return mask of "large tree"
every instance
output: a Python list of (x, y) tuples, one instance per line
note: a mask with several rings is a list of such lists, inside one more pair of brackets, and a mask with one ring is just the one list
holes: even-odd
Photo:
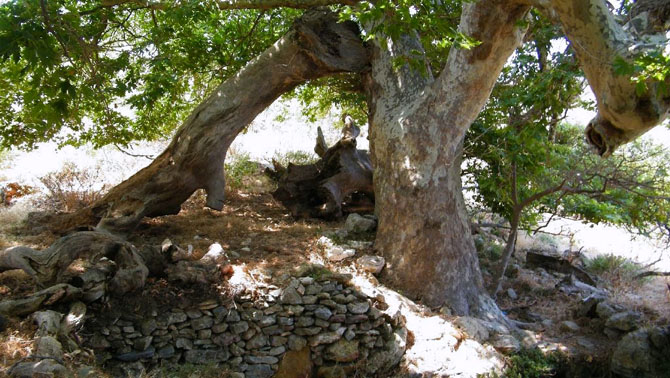
[[(186, 118), (167, 149), (150, 165), (110, 191), (108, 195), (71, 219), (76, 223), (97, 221), (97, 228), (114, 233), (129, 233), (143, 217), (174, 213), (195, 189), (205, 188), (209, 207), (221, 210), (224, 197), (223, 159), (233, 138), (278, 96), (309, 80), (342, 72), (354, 72), (368, 102), (378, 228), (376, 248), (387, 257), (389, 282), (431, 306), (449, 305), (457, 314), (497, 315), (496, 308), (484, 290), (461, 192), (460, 169), (463, 137), (487, 100), (506, 61), (525, 40), (529, 12), (535, 8), (564, 31), (598, 100), (598, 113), (587, 129), (588, 140), (604, 155), (665, 120), (670, 105), (663, 75), (639, 75), (639, 70), (625, 70), (620, 67), (635, 67), (642, 57), (664, 58), (663, 53), (651, 54), (664, 46), (665, 39), (647, 37), (658, 28), (624, 28), (603, 0), (557, 0), (391, 1), (359, 2), (348, 0), (225, 0), (198, 2), (159, 2), (135, 0), (70, 1), (16, 0), (0, 7), (1, 85), (7, 91), (1, 102), (3, 143), (32, 141), (57, 135), (55, 125), (67, 125), (84, 135), (117, 135), (118, 140), (145, 132), (176, 113), (170, 107), (189, 109), (188, 103), (203, 96), (194, 87), (209, 83), (208, 79), (225, 78)], [(237, 43), (250, 45), (259, 56), (223, 56), (217, 63), (206, 57)], [(272, 46), (265, 42), (278, 30), (285, 30), (297, 13), (285, 9), (307, 9), (329, 5), (331, 10), (307, 10)], [(114, 104), (126, 102), (141, 110), (139, 119), (122, 119)], [(219, 33), (237, 22), (237, 32)], [(654, 19), (649, 11), (637, 13), (645, 20)], [(350, 20), (339, 24), (333, 11)], [(646, 81), (646, 91), (630, 78)], [(250, 37), (262, 41), (256, 44), (247, 42)], [(191, 72), (186, 63), (198, 64)], [(94, 120), (93, 132), (86, 121)], [(155, 114), (150, 107), (162, 105)]]

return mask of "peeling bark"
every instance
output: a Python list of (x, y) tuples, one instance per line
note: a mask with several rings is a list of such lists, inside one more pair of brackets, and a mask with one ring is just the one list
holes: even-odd
[(177, 132), (168, 148), (149, 165), (124, 182), (115, 187), (103, 198), (77, 215), (71, 223), (98, 218), (98, 227), (113, 233), (123, 234), (133, 230), (143, 217), (178, 213), (181, 205), (196, 189), (204, 188), (207, 193), (207, 207), (219, 210), (223, 208), (225, 183), (223, 165), (228, 148), (236, 136), (262, 111), (281, 95), (308, 80), (340, 72), (358, 72), (366, 68), (368, 61), (367, 52), (361, 41), (357, 27), (352, 23), (338, 23), (336, 15), (326, 11), (310, 11), (298, 20), (292, 30), (238, 73), (224, 82), (201, 104), (192, 113)]
[(603, 0), (552, 0), (542, 1), (558, 18), (566, 35), (572, 43), (581, 66), (596, 97), (598, 110), (596, 117), (589, 124), (586, 131), (587, 141), (594, 146), (600, 155), (608, 156), (619, 146), (636, 138), (664, 121), (670, 113), (670, 96), (657, 88), (660, 83), (652, 83), (647, 93), (638, 93), (636, 86), (628, 75), (618, 75), (614, 68), (615, 58), (621, 58), (630, 61), (635, 53), (667, 46), (668, 40), (661, 34), (654, 36), (640, 35), (631, 27), (625, 28), (617, 23)]
[(398, 71), (393, 70), (392, 59), (397, 54), (421, 48), (417, 40), (409, 36), (384, 51), (378, 43), (372, 59), (372, 71), (367, 84), (371, 107), (371, 148), (374, 166), (375, 201), (379, 223), (375, 247), (387, 259), (387, 275), (394, 285), (410, 296), (419, 297), (429, 306), (449, 306), (456, 313), (498, 317), (499, 312), (484, 290), (474, 245), (467, 220), (460, 179), (461, 144), (465, 133), (488, 97), (504, 63), (521, 41), (524, 31), (517, 26), (529, 10), (528, 6), (511, 5), (503, 1), (480, 1), (463, 5), (461, 30), (484, 43), (471, 50), (452, 48), (446, 67), (439, 78), (424, 77), (406, 67)]

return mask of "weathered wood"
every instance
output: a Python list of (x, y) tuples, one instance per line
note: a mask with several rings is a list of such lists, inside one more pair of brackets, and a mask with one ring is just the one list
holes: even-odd
[(526, 266), (530, 268), (542, 268), (547, 270), (551, 270), (566, 274), (571, 274), (581, 281), (586, 283), (592, 286), (596, 286), (597, 284), (594, 278), (588, 273), (582, 269), (571, 264), (571, 262), (566, 259), (560, 257), (543, 254), (541, 251), (528, 251), (526, 254)]
[(367, 204), (373, 203), (372, 168), (369, 156), (367, 151), (356, 149), (356, 138), (360, 133), (360, 129), (356, 126), (351, 117), (345, 117), (345, 125), (342, 138), (333, 146), (328, 149), (320, 129), (317, 139), (315, 150), (322, 158), (314, 164), (300, 165), (289, 164), (287, 168), (282, 167), (279, 163), (273, 162), (275, 169), (266, 170), (269, 176), (278, 182), (278, 189), (273, 192), (273, 197), (279, 201), (291, 212), (294, 217), (306, 218), (311, 217), (328, 219), (341, 217), (349, 205), (359, 210), (372, 207)]
[(0, 302), (0, 313), (9, 316), (22, 316), (30, 314), (38, 310), (44, 306), (51, 305), (57, 302), (67, 302), (81, 297), (82, 290), (67, 284), (58, 284), (33, 294), (27, 297), (12, 300), (8, 300)]
[(180, 206), (197, 189), (204, 188), (207, 194), (206, 206), (219, 210), (223, 208), (225, 183), (223, 165), (228, 148), (237, 135), (262, 111), (284, 93), (309, 80), (341, 72), (360, 72), (368, 66), (367, 51), (362, 42), (357, 26), (351, 22), (339, 22), (337, 15), (325, 10), (314, 10), (305, 13), (288, 33), (260, 55), (251, 61), (239, 73), (223, 82), (206, 100), (195, 109), (177, 132), (168, 148), (148, 166), (124, 182), (111, 189), (108, 194), (88, 208), (81, 211), (64, 223), (69, 229), (78, 222), (99, 218), (98, 227), (113, 233), (124, 234), (133, 230), (142, 218), (176, 213), (180, 211)]

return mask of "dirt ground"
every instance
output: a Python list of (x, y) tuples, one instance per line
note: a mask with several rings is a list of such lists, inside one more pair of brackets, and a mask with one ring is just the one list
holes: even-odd
[[(160, 245), (166, 238), (187, 250), (191, 249), (196, 257), (203, 255), (213, 243), (220, 243), (234, 265), (244, 265), (248, 271), (263, 272), (257, 278), (269, 284), (272, 278), (291, 271), (301, 264), (312, 261), (323, 252), (317, 241), (325, 232), (334, 231), (342, 227), (343, 222), (327, 222), (319, 220), (296, 220), (267, 193), (235, 193), (230, 196), (223, 211), (204, 209), (204, 194), (197, 191), (190, 200), (184, 204), (179, 214), (148, 219), (142, 222), (129, 241), (137, 245)], [(586, 319), (575, 319), (573, 315), (581, 300), (557, 290), (553, 281), (538, 281), (536, 273), (521, 268), (518, 275), (507, 282), (504, 289), (513, 288), (518, 296), (515, 300), (502, 293), (498, 299), (499, 306), (512, 318), (527, 322), (528, 312), (550, 322), (535, 330), (537, 340), (552, 348), (580, 357), (601, 359), (606, 357), (615, 344)], [(654, 278), (635, 288), (609, 288), (625, 303), (634, 303), (645, 315), (645, 322), (662, 324), (670, 319), (670, 297), (666, 279)], [(0, 332), (0, 373), (30, 354), (34, 327), (30, 319), (9, 319), (6, 329)], [(151, 279), (141, 294), (124, 302), (129, 309), (141, 307), (149, 299), (171, 305), (184, 301), (196, 301), (211, 294), (199, 287), (177, 287), (161, 279)], [(41, 228), (38, 233), (23, 227), (17, 227), (0, 234), (0, 248), (21, 244), (44, 249), (58, 237)], [(17, 271), (0, 272), (0, 298), (16, 298), (35, 291), (34, 284), (25, 273)], [(574, 320), (582, 328), (577, 332), (567, 332), (559, 326), (562, 320)], [(90, 358), (71, 356), (73, 365), (91, 363)]]

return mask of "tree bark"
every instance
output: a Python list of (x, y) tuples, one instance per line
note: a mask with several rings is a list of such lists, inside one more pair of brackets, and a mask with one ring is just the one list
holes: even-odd
[(344, 71), (357, 72), (366, 68), (368, 64), (367, 50), (362, 44), (357, 26), (351, 22), (338, 23), (337, 16), (327, 11), (310, 11), (297, 21), (293, 29), (234, 76), (224, 82), (202, 103), (192, 113), (177, 132), (168, 148), (148, 166), (114, 188), (103, 198), (80, 213), (73, 223), (91, 219), (101, 218), (98, 227), (111, 232), (122, 234), (133, 230), (143, 217), (178, 213), (181, 205), (196, 189), (204, 188), (207, 193), (207, 207), (219, 210), (223, 207), (225, 183), (223, 165), (228, 148), (236, 136), (262, 111), (281, 95), (308, 80)]
[(406, 294), (420, 298), (429, 306), (450, 306), (454, 313), (497, 317), (497, 309), (484, 290), (476, 253), (467, 218), (460, 180), (461, 145), (465, 133), (483, 106), (506, 60), (521, 43), (524, 31), (519, 25), (529, 10), (528, 6), (488, 0), (464, 4), (460, 30), (483, 43), (470, 50), (452, 48), (445, 68), (439, 78), (433, 80), (431, 76), (422, 76), (406, 67), (394, 71), (391, 59), (398, 54), (421, 48), (416, 38), (409, 36), (396, 43), (389, 42), (390, 49), (386, 50), (378, 42), (372, 60), (372, 70), (367, 83), (371, 108), (371, 150), (373, 159), (376, 209), (379, 223), (375, 246), (387, 259), (387, 277)]
[(586, 77), (596, 97), (598, 111), (596, 116), (589, 124), (586, 131), (588, 141), (597, 148), (599, 155), (608, 156), (619, 146), (636, 138), (665, 120), (670, 113), (670, 97), (666, 91), (659, 91), (657, 86), (663, 83), (651, 83), (649, 90), (643, 93), (638, 92), (630, 76), (618, 74), (615, 69), (614, 64), (616, 58), (622, 58), (630, 62), (635, 54), (648, 50), (662, 48), (669, 43), (663, 34), (646, 40), (631, 29), (626, 30), (619, 25), (603, 0), (535, 0), (539, 5), (547, 7), (559, 20), (567, 37), (571, 41)]

